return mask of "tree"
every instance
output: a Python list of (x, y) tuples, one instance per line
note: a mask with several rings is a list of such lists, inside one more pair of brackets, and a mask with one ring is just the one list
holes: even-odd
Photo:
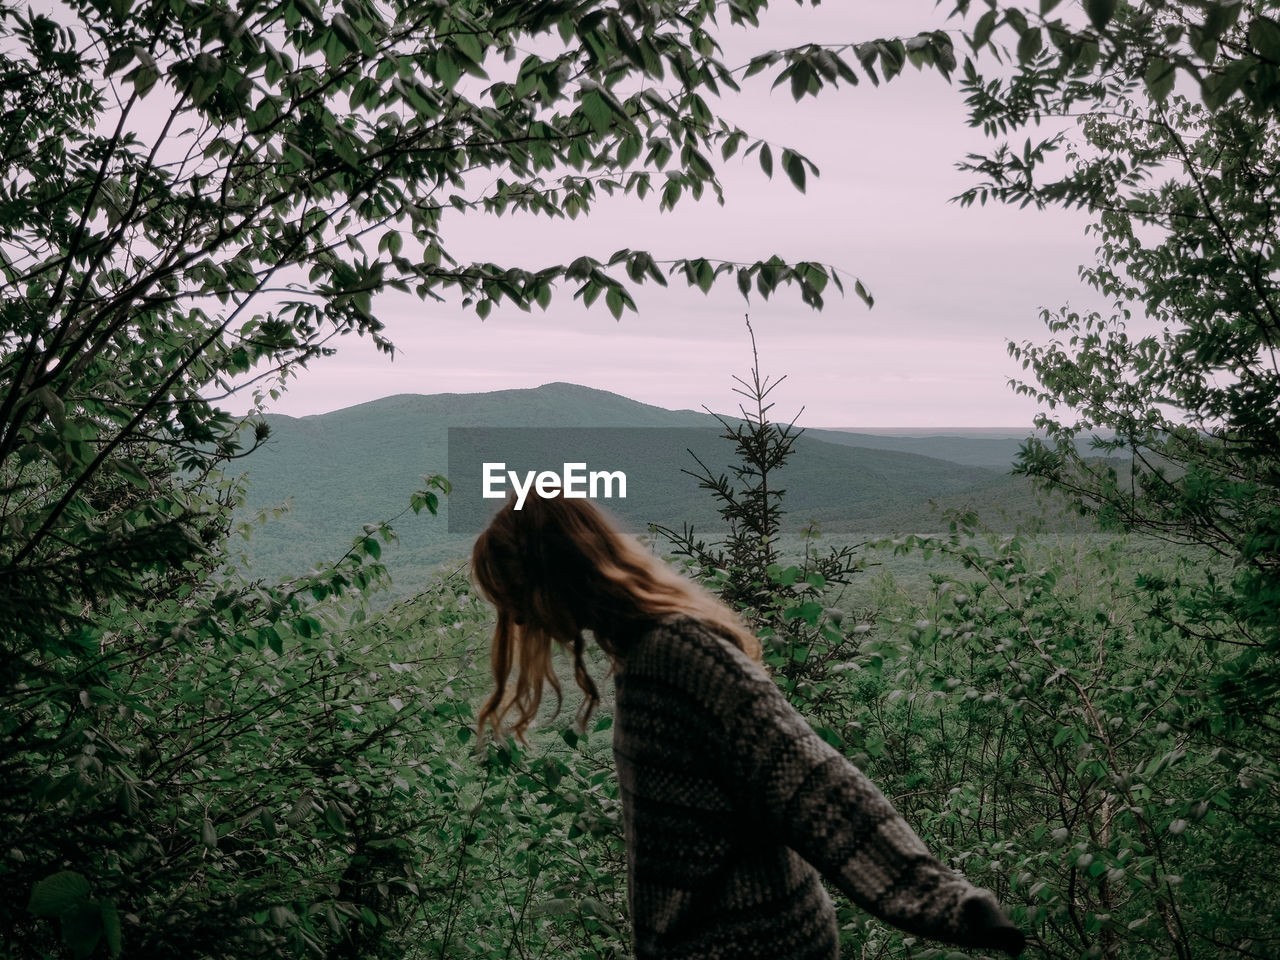
[[(836, 694), (828, 680), (831, 665), (847, 657), (856, 635), (841, 629), (842, 613), (824, 605), (828, 589), (847, 584), (864, 568), (856, 546), (845, 544), (818, 551), (813, 544), (821, 534), (812, 522), (803, 530), (804, 555), (799, 566), (784, 562), (778, 548), (782, 525), (786, 462), (796, 453), (795, 444), (804, 431), (795, 428), (795, 419), (781, 424), (768, 418), (774, 403), (767, 398), (784, 379), (761, 374), (754, 330), (746, 319), (754, 359), (749, 380), (734, 376), (739, 385), (733, 389), (746, 400), (740, 406), (741, 420), (713, 414), (723, 427), (722, 439), (733, 443), (735, 461), (726, 473), (717, 473), (694, 454), (697, 470), (683, 470), (711, 494), (727, 527), (722, 540), (708, 542), (687, 522), (679, 530), (653, 523), (649, 528), (667, 541), (674, 557), (741, 615), (763, 641), (763, 661), (775, 674), (780, 686), (799, 707), (811, 710), (829, 704)], [(833, 741), (837, 737), (824, 727), (821, 731)]]
[[(1082, 280), (1112, 303), (1111, 314), (1044, 311), (1052, 342), (1009, 346), (1035, 380), (1013, 384), (1048, 408), (1036, 421), (1047, 435), (1027, 442), (1020, 471), (1064, 493), (1107, 528), (1134, 531), (1189, 549), (1198, 561), (1191, 570), (1148, 570), (1133, 583), (1151, 619), (1176, 631), (1188, 671), (1173, 695), (1178, 708), (1169, 721), (1202, 771), (1198, 797), (1221, 819), (1197, 829), (1205, 846), (1224, 852), (1199, 864), (1195, 894), (1169, 895), (1169, 936), (1176, 956), (1271, 955), (1277, 946), (1269, 923), (1256, 914), (1275, 886), (1267, 876), (1241, 876), (1240, 862), (1273, 859), (1280, 826), (1280, 661), (1280, 334), (1277, 207), (1280, 154), (1280, 5), (1273, 2), (1097, 2), (1083, 3), (1084, 16), (1058, 16), (1060, 4), (956, 3), (957, 14), (978, 11), (960, 75), (972, 122), (1004, 142), (987, 155), (972, 155), (961, 165), (978, 179), (958, 200), (1083, 208), (1092, 214), (1098, 261), (1081, 269)], [(1218, 905), (1184, 924), (1177, 911), (1194, 897)], [(1004, 64), (989, 76), (978, 61), (994, 50)], [(1139, 819), (1147, 830), (1160, 816), (1138, 799)], [(1075, 440), (1092, 434), (1095, 456), (1082, 455)], [(1155, 332), (1129, 333), (1134, 322)]]
[[(208, 546), (191, 533), (214, 506), (193, 496), (200, 483), (160, 484), (172, 464), (197, 477), (243, 448), (239, 426), (216, 407), (216, 398), (248, 380), (292, 376), (344, 334), (362, 334), (392, 352), (373, 310), (381, 290), (411, 291), (424, 299), (460, 298), (482, 317), (499, 301), (546, 308), (558, 282), (589, 305), (602, 296), (615, 318), (634, 304), (629, 288), (676, 274), (704, 290), (726, 275), (764, 296), (788, 284), (816, 307), (836, 272), (817, 263), (788, 264), (773, 256), (743, 265), (698, 258), (661, 263), (649, 252), (623, 249), (604, 262), (587, 255), (557, 266), (459, 263), (450, 255), (443, 219), (447, 210), (577, 217), (603, 192), (652, 196), (661, 208), (720, 189), (713, 160), (746, 149), (772, 175), (774, 147), (715, 117), (705, 97), (738, 87), (710, 32), (717, 18), (753, 26), (766, 3), (653, 2), (649, 3), (346, 3), (87, 2), (48, 15), (0, 6), (4, 55), (0, 108), (7, 130), (0, 156), (3, 195), (0, 449), (9, 540), (0, 561), (0, 589), (9, 619), (29, 614), (37, 631), (51, 610), (70, 616), (101, 583), (103, 597), (128, 587), (132, 568), (171, 569)], [(782, 62), (778, 76), (798, 95), (858, 75), (837, 52), (817, 49), (816, 72), (809, 51), (767, 51), (739, 73), (752, 74)], [(904, 43), (895, 39), (857, 47), (862, 71), (892, 76), (905, 62)], [(928, 33), (912, 41), (913, 56), (951, 64), (948, 36)], [(815, 166), (782, 147), (779, 164), (800, 190)], [(113, 526), (99, 513), (105, 499), (113, 503)], [(138, 466), (142, 457), (159, 457), (152, 472)]]
[[(406, 829), (397, 780), (378, 777), (404, 756), (409, 728), (426, 745), (441, 731), (421, 714), (382, 709), (338, 716), (315, 690), (349, 689), (352, 663), (344, 651), (379, 580), (386, 525), (366, 527), (345, 558), (281, 585), (249, 581), (226, 568), (229, 510), (241, 497), (228, 465), (266, 437), (218, 408), (228, 390), (256, 388), (262, 401), (350, 333), (393, 351), (376, 316), (376, 295), (390, 289), (471, 304), (482, 318), (500, 301), (545, 308), (559, 285), (617, 315), (634, 307), (633, 286), (679, 276), (705, 291), (723, 277), (764, 297), (789, 284), (813, 307), (839, 278), (828, 266), (767, 256), (747, 265), (697, 258), (670, 262), (627, 248), (602, 261), (585, 254), (567, 264), (460, 263), (450, 254), (445, 215), (523, 211), (555, 218), (588, 214), (599, 193), (630, 193), (664, 207), (720, 191), (715, 165), (743, 150), (771, 176), (775, 161), (799, 190), (817, 169), (802, 155), (718, 119), (707, 100), (770, 68), (798, 96), (841, 81), (894, 76), (908, 60), (953, 66), (947, 35), (763, 53), (740, 71), (721, 61), (714, 22), (756, 27), (764, 0), (609, 2), (222, 0), (78, 0), (41, 12), (0, 2), (0, 415), (0, 826), (8, 845), (0, 882), (8, 956), (107, 953), (226, 956), (395, 951), (394, 920), (407, 895), (394, 881)], [(279, 801), (294, 790), (298, 825), (319, 810), (325, 823), (293, 845), (278, 841)], [(257, 759), (257, 783), (243, 791), (221, 788)], [(412, 502), (434, 512), (437, 494), (428, 486)]]

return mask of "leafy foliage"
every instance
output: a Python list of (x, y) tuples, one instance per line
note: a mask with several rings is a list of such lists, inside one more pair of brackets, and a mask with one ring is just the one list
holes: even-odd
[[(445, 213), (525, 211), (555, 217), (587, 213), (598, 192), (660, 193), (664, 205), (720, 187), (710, 157), (748, 141), (748, 133), (713, 116), (703, 96), (738, 86), (707, 31), (715, 4), (541, 5), (419, 2), (224, 6), (183, 2), (80, 4), (54, 15), (2, 6), (5, 138), (0, 157), (4, 393), (0, 408), (5, 523), (12, 536), (0, 577), (10, 610), (69, 612), (83, 591), (55, 575), (31, 590), (37, 573), (80, 567), (109, 594), (129, 588), (135, 568), (170, 569), (206, 550), (217, 531), (200, 532), (201, 516), (220, 515), (230, 498), (201, 483), (169, 483), (172, 470), (201, 475), (243, 446), (238, 428), (209, 398), (248, 381), (287, 376), (331, 350), (334, 337), (355, 332), (392, 351), (372, 308), (377, 293), (400, 289), (430, 300), (456, 296), (483, 315), (499, 301), (545, 308), (558, 282), (589, 304), (602, 295), (614, 315), (633, 305), (630, 286), (678, 274), (705, 290), (725, 272), (764, 296), (788, 284), (816, 307), (834, 271), (814, 263), (788, 264), (774, 256), (738, 266), (700, 258), (661, 264), (648, 252), (623, 250), (603, 262), (585, 254), (567, 264), (534, 267), (455, 262), (446, 244)], [(528, 41), (546, 54), (527, 53), (509, 79), (490, 80)], [(753, 22), (763, 2), (730, 7), (731, 22)], [(107, 501), (116, 506), (111, 524), (98, 520)], [(479, 187), (477, 170), (491, 171), (497, 182)]]
[[(1198, 895), (1214, 907), (1168, 930), (1176, 955), (1264, 955), (1275, 950), (1262, 922), (1273, 880), (1239, 868), (1240, 852), (1273, 858), (1280, 796), (1280, 729), (1274, 709), (1280, 681), (1280, 453), (1275, 426), (1280, 412), (1280, 290), (1276, 283), (1276, 152), (1280, 134), (1280, 8), (1274, 2), (1086, 3), (1087, 23), (1057, 19), (1054, 5), (987, 4), (969, 41), (975, 52), (996, 44), (1014, 66), (1002, 77), (988, 78), (968, 58), (961, 72), (973, 121), (994, 136), (1013, 138), (1052, 118), (1081, 118), (1078, 124), (970, 159), (964, 166), (980, 178), (959, 200), (1078, 207), (1092, 213), (1098, 260), (1080, 271), (1085, 282), (1113, 304), (1110, 314), (1045, 311), (1053, 342), (1009, 346), (1035, 380), (1015, 385), (1051, 410), (1038, 419), (1048, 438), (1027, 444), (1020, 470), (1068, 496), (1106, 528), (1138, 531), (1191, 551), (1199, 566), (1173, 573), (1141, 573), (1133, 583), (1144, 614), (1184, 656), (1195, 697), (1169, 717), (1188, 756), (1211, 757), (1198, 774), (1201, 789), (1219, 783), (1237, 824), (1221, 834), (1221, 863), (1198, 864)], [(1114, 435), (1093, 440), (1103, 458), (1085, 458), (1077, 440), (1096, 430)], [(1232, 877), (1246, 910), (1239, 914), (1221, 898)], [(1222, 778), (1214, 764), (1239, 772)]]
[[(280, 584), (247, 579), (223, 566), (241, 486), (222, 471), (264, 436), (218, 411), (217, 394), (256, 381), (263, 398), (350, 332), (392, 351), (373, 309), (383, 290), (463, 299), (483, 317), (499, 302), (546, 308), (558, 284), (620, 316), (636, 284), (679, 277), (703, 290), (730, 277), (745, 296), (790, 286), (818, 306), (835, 271), (815, 263), (670, 261), (629, 249), (559, 265), (459, 263), (448, 253), (447, 217), (480, 211), (576, 218), (609, 192), (649, 197), (661, 207), (720, 191), (714, 166), (741, 151), (804, 190), (813, 164), (715, 117), (707, 98), (738, 85), (710, 33), (716, 17), (755, 27), (764, 3), (361, 3), (83, 2), (50, 15), (0, 5), (0, 311), (0, 696), (0, 820), (4, 835), (0, 948), (6, 956), (626, 956), (617, 791), (599, 733), (545, 728), (532, 750), (472, 742), (470, 664), (488, 623), (461, 580), (445, 580), (371, 621), (366, 599), (384, 582), (388, 524), (370, 524), (340, 559)], [(761, 53), (741, 73), (769, 71), (797, 97), (918, 66), (959, 73), (976, 122), (1004, 136), (1049, 117), (1087, 111), (1078, 145), (1059, 134), (968, 161), (981, 180), (963, 199), (1082, 206), (1097, 213), (1100, 262), (1083, 276), (1118, 303), (1116, 318), (1049, 315), (1064, 343), (1017, 347), (1045, 400), (1080, 412), (1077, 422), (1045, 417), (1050, 443), (1029, 446), (1024, 466), (1109, 522), (1180, 542), (1188, 561), (1050, 552), (1016, 539), (977, 547), (962, 535), (902, 544), (944, 554), (971, 571), (912, 601), (887, 593), (881, 619), (831, 609), (825, 590), (857, 569), (840, 550), (783, 567), (774, 548), (781, 489), (766, 477), (788, 457), (795, 434), (767, 422), (767, 380), (744, 384), (756, 408), (730, 435), (744, 457), (743, 487), (705, 477), (736, 532), (724, 550), (687, 538), (676, 545), (761, 627), (777, 677), (825, 736), (867, 767), (938, 851), (1005, 895), (1048, 956), (1269, 956), (1277, 814), (1277, 558), (1274, 174), (1277, 22), (1275, 3), (1089, 3), (1072, 23), (1053, 16), (1059, 5), (978, 4), (963, 66), (947, 33)], [(1079, 457), (1077, 435), (1112, 428), (1130, 451), (1127, 469)], [(876, 957), (901, 941), (845, 908), (847, 947)], [(1120, 324), (1139, 307), (1164, 333), (1132, 340)], [(435, 512), (445, 486), (429, 481), (410, 506)], [(993, 81), (978, 70), (993, 50), (1013, 67)]]
[[(1224, 656), (1169, 623), (1150, 617), (1135, 578), (1188, 576), (1201, 562), (1192, 552), (1155, 560), (1146, 541), (1038, 543), (1015, 537), (974, 538), (974, 517), (961, 515), (951, 536), (897, 541), (897, 550), (918, 550), (961, 563), (964, 575), (937, 575), (929, 596), (891, 599), (884, 609), (886, 630), (845, 667), (857, 716), (846, 734), (850, 747), (936, 847), (964, 865), (966, 873), (1000, 890), (1046, 956), (1188, 957), (1268, 955), (1274, 945), (1269, 906), (1275, 896), (1274, 880), (1250, 866), (1268, 845), (1255, 830), (1276, 816), (1277, 806), (1258, 778), (1265, 770), (1230, 751), (1202, 720), (1214, 714), (1201, 685), (1221, 667)], [(1211, 726), (1241, 731), (1232, 718), (1217, 715)]]
[[(455, 913), (424, 935), (434, 904), (459, 902), (471, 841), (439, 798), (476, 789), (440, 741), (465, 728), (466, 705), (423, 673), (439, 651), (366, 624), (368, 596), (386, 582), (381, 548), (395, 537), (388, 523), (370, 523), (341, 557), (280, 583), (250, 579), (226, 560), (243, 487), (226, 468), (268, 437), (265, 423), (240, 424), (217, 406), (230, 390), (253, 389), (260, 405), (345, 334), (363, 335), (388, 354), (394, 349), (375, 313), (376, 296), (390, 290), (471, 304), (482, 318), (499, 302), (546, 308), (558, 286), (617, 315), (634, 307), (633, 286), (680, 276), (704, 291), (729, 275), (743, 292), (767, 297), (786, 285), (815, 307), (837, 277), (830, 267), (769, 257), (736, 265), (701, 257), (665, 262), (637, 249), (560, 264), (461, 262), (450, 253), (449, 218), (483, 211), (572, 218), (589, 212), (600, 194), (627, 193), (665, 206), (720, 191), (715, 168), (739, 150), (778, 153), (789, 180), (801, 190), (816, 168), (793, 149), (761, 141), (713, 114), (707, 99), (738, 86), (709, 31), (717, 17), (754, 27), (764, 2), (550, 3), (290, 0), (266, 4), (192, 0), (78, 0), (49, 10), (0, 2), (0, 526), (0, 830), (6, 838), (0, 942), (6, 957), (392, 955), (434, 943), (443, 957), (460, 935)], [(783, 50), (773, 62), (793, 82), (813, 56), (826, 65), (805, 91), (850, 75), (838, 54)], [(457, 850), (450, 899), (415, 872)], [(447, 486), (429, 478), (409, 507), (434, 513)], [(885, 40), (860, 67), (895, 56), (901, 42)], [(921, 49), (950, 49), (945, 37), (924, 37)]]

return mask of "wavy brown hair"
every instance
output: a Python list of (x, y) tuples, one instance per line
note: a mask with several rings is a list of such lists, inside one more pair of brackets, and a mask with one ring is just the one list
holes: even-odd
[[(539, 497), (532, 490), (519, 511), (511, 497), (475, 542), (472, 553), (472, 580), (497, 611), (491, 654), (494, 690), (479, 712), (478, 725), (482, 732), (487, 725), (500, 734), (506, 714), (515, 711), (509, 730), (521, 739), (538, 711), (546, 684), (556, 692), (558, 713), (563, 695), (550, 658), (554, 643), (572, 650), (575, 680), (585, 695), (578, 718), (584, 724), (599, 703), (599, 690), (584, 664), (584, 630), (589, 629), (615, 666), (625, 659), (628, 645), (649, 624), (661, 616), (683, 614), (696, 619), (731, 642), (758, 663), (762, 655), (759, 641), (734, 612), (702, 587), (672, 571), (662, 560), (646, 552), (633, 538), (619, 531), (600, 509), (585, 498)], [(508, 688), (513, 666), (516, 672), (514, 690)]]

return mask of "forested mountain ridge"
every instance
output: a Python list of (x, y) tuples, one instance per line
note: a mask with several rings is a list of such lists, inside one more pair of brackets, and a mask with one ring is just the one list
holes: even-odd
[[(240, 463), (250, 485), (245, 513), (292, 502), (292, 511), (256, 531), (248, 548), (256, 566), (284, 576), (340, 555), (365, 524), (401, 515), (424, 474), (448, 474), (447, 430), (451, 427), (515, 427), (672, 428), (671, 436), (649, 429), (626, 436), (641, 449), (629, 451), (647, 464), (645, 475), (660, 486), (661, 516), (640, 515), (637, 520), (712, 525), (717, 521), (711, 502), (683, 470), (693, 468), (685, 428), (721, 429), (710, 413), (659, 408), (603, 390), (565, 383), (551, 383), (535, 388), (467, 394), (397, 395), (322, 414), (298, 418), (267, 414), (268, 442)], [(1029, 516), (1036, 506), (1029, 485), (1004, 469), (852, 444), (851, 435), (829, 430), (806, 430), (783, 476), (787, 489), (787, 507), (793, 530), (814, 519), (827, 531), (879, 534), (939, 529), (943, 521), (931, 501), (979, 509), (995, 523), (1008, 522), (999, 511)], [(405, 517), (397, 526), (400, 542), (388, 559), (393, 568), (437, 562), (467, 552), (470, 537), (449, 531), (447, 498), (439, 517)], [(730, 457), (730, 444), (708, 438), (699, 455)], [(962, 449), (965, 438), (942, 437), (949, 449)]]

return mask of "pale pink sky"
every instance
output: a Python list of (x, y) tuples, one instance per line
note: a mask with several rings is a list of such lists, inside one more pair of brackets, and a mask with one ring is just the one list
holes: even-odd
[[(341, 340), (337, 356), (313, 363), (270, 410), (295, 416), (318, 413), (397, 393), (476, 392), (570, 380), (669, 408), (735, 409), (731, 375), (745, 373), (751, 357), (742, 314), (750, 312), (765, 372), (789, 377), (775, 395), (777, 414), (789, 417), (804, 405), (803, 426), (1020, 426), (1029, 423), (1036, 408), (1006, 385), (1022, 372), (1007, 354), (1005, 339), (1046, 341), (1039, 308), (1098, 304), (1076, 277), (1077, 265), (1092, 262), (1094, 245), (1079, 214), (991, 207), (963, 209), (947, 201), (969, 182), (953, 165), (967, 153), (994, 146), (965, 124), (961, 93), (934, 73), (908, 67), (902, 76), (877, 88), (866, 81), (796, 104), (784, 86), (773, 92), (762, 74), (719, 108), (753, 133), (801, 150), (822, 170), (801, 196), (780, 172), (766, 181), (755, 158), (721, 165), (727, 204), (681, 202), (674, 211), (659, 215), (655, 200), (612, 199), (575, 221), (460, 215), (445, 223), (445, 242), (453, 255), (535, 268), (588, 253), (603, 259), (618, 248), (649, 249), (658, 258), (701, 256), (750, 261), (771, 255), (828, 262), (863, 280), (877, 300), (873, 310), (831, 288), (824, 311), (812, 311), (785, 289), (768, 301), (742, 302), (730, 280), (706, 296), (674, 279), (668, 290), (647, 286), (635, 291), (639, 311), (614, 322), (602, 303), (585, 310), (565, 285), (546, 313), (497, 308), (483, 323), (469, 310), (388, 294), (375, 304), (398, 351), (393, 361), (355, 337)], [(861, 40), (943, 26), (943, 12), (930, 0), (863, 0), (805, 8), (780, 0), (760, 31), (722, 35), (731, 62), (744, 63), (754, 52), (802, 42)]]

